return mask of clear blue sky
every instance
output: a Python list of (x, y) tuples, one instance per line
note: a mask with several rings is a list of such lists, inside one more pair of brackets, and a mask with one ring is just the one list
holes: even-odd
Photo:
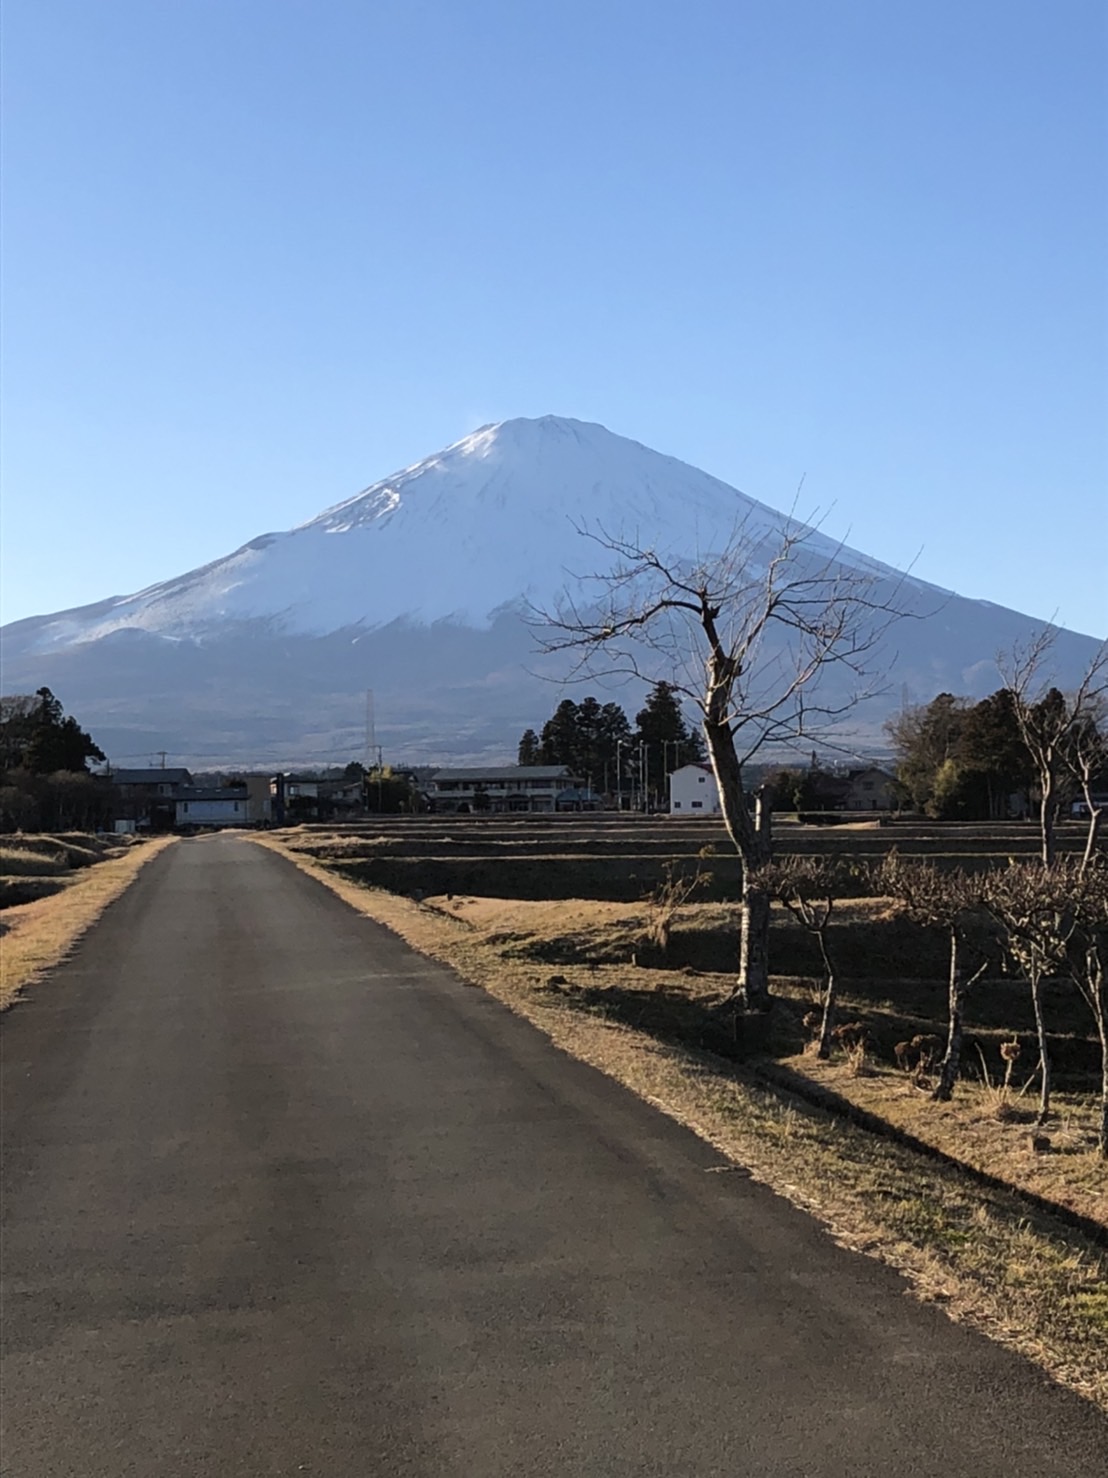
[(547, 412), (590, 419), (699, 465), (768, 503), (787, 506), (802, 475), (807, 503), (833, 508), (825, 526), (881, 559), (916, 562), (921, 577), (1098, 635), (1108, 630), (1108, 14), (1101, 0), (557, 0), (5, 0), (3, 12), (3, 564), (6, 620), (90, 601), (181, 573), (267, 530), (285, 528), (488, 421)]

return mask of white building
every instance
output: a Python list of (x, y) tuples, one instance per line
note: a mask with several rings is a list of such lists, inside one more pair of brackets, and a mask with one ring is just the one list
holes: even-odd
[(715, 778), (710, 766), (705, 764), (691, 763), (671, 772), (669, 776), (670, 815), (714, 815), (720, 812), (719, 796)]
[(541, 766), (537, 765), (438, 770), (431, 778), (431, 798), (435, 812), (461, 814), (488, 812), (548, 812), (599, 808), (600, 799), (585, 787), (585, 782), (563, 766)]
[(182, 788), (175, 799), (177, 828), (236, 826), (245, 826), (249, 819), (249, 799), (245, 789), (216, 789)]

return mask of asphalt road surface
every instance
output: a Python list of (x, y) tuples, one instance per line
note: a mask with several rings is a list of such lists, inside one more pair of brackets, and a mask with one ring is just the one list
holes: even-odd
[(241, 839), (184, 841), (151, 862), (68, 962), (3, 1019), (5, 1153), (3, 1471), (10, 1478), (221, 1478), (554, 1475), (748, 1475), (752, 1478), (953, 1478), (1103, 1478), (1108, 1469), (1108, 1423), (1089, 1405), (1050, 1384), (1028, 1363), (912, 1300), (892, 1272), (834, 1246), (812, 1220), (738, 1173), (720, 1173), (713, 1149), (601, 1075), (558, 1052), (532, 1027), (359, 915), (284, 860)]

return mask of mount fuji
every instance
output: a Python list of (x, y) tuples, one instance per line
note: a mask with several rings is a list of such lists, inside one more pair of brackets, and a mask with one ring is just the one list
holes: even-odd
[[(51, 688), (116, 762), (162, 749), (195, 766), (340, 763), (364, 753), (367, 688), (374, 691), (378, 733), (388, 757), (413, 763), (459, 760), (494, 762), (511, 755), (524, 727), (539, 727), (561, 697), (567, 665), (536, 656), (536, 636), (524, 619), (528, 605), (549, 609), (578, 573), (605, 567), (604, 550), (581, 539), (582, 524), (689, 557), (721, 551), (737, 528), (756, 545), (776, 546), (789, 519), (705, 473), (589, 423), (547, 416), (489, 425), (286, 532), (263, 534), (222, 559), (134, 594), (12, 623), (1, 630), (6, 692)], [(926, 614), (897, 628), (889, 696), (856, 710), (853, 733), (860, 749), (878, 742), (882, 721), (904, 697), (923, 702), (943, 690), (979, 697), (999, 686), (994, 657), (1033, 629), (1032, 618), (908, 579), (907, 602)], [(895, 571), (814, 531), (806, 541), (813, 552), (849, 570), (895, 580)], [(1058, 681), (1072, 684), (1097, 648), (1092, 638), (1060, 631), (1054, 653)], [(608, 693), (634, 712), (642, 686)]]

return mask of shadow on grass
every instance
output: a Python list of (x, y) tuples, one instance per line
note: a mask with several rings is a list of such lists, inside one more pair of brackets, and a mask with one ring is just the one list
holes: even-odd
[[(726, 996), (686, 993), (678, 989), (577, 985), (555, 986), (573, 1008), (630, 1026), (668, 1045), (680, 1044), (711, 1054), (725, 1064), (739, 1065), (784, 1102), (798, 1100), (966, 1175), (982, 1186), (1017, 1198), (1030, 1207), (1072, 1227), (1098, 1245), (1108, 1247), (1108, 1229), (1103, 1224), (973, 1166), (898, 1127), (828, 1087), (775, 1060), (801, 1051), (806, 1037), (797, 1004), (777, 997), (771, 1013), (746, 1014)], [(1083, 1154), (1082, 1147), (1056, 1147), (1051, 1153)], [(1030, 1110), (1026, 1116), (1029, 1123), (1035, 1116)]]
[(51, 896), (65, 889), (69, 881), (68, 877), (47, 877), (22, 876), (13, 878), (0, 876), (0, 910), (18, 906)]

